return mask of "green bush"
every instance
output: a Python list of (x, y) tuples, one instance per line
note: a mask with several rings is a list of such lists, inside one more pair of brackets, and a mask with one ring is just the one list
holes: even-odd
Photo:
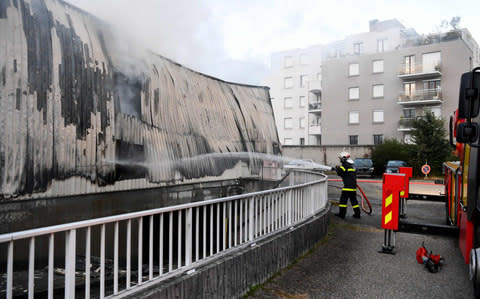
[(390, 160), (398, 160), (409, 161), (409, 146), (394, 139), (386, 139), (383, 144), (380, 144), (374, 147), (372, 151), (372, 159), (375, 169), (373, 174), (379, 175), (384, 173), (386, 164)]
[(413, 166), (414, 175), (423, 175), (421, 172), (421, 166), (427, 162), (431, 167), (431, 171), (430, 175), (441, 175), (442, 173), (443, 162), (452, 159), (452, 149), (449, 144), (447, 138), (446, 140), (447, 134), (443, 120), (438, 118), (430, 111), (426, 111), (422, 117), (418, 117), (412, 124), (413, 128), (411, 132), (412, 140), (414, 143), (410, 149), (410, 156), (409, 165)]

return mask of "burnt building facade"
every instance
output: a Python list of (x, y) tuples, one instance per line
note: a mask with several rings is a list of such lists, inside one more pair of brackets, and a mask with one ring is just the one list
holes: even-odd
[(58, 197), (111, 191), (132, 190), (170, 186), (181, 184), (257, 176), (262, 162), (255, 158), (254, 153), (273, 154), (277, 151), (278, 139), (268, 88), (226, 82), (194, 71), (152, 52), (134, 49), (105, 23), (79, 9), (59, 0), (0, 0), (0, 198), (9, 201), (17, 199)]

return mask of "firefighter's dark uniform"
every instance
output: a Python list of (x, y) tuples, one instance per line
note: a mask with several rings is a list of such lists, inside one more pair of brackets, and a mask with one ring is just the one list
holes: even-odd
[(342, 166), (337, 167), (336, 170), (337, 174), (342, 178), (344, 186), (343, 186), (340, 199), (339, 206), (339, 213), (335, 215), (344, 218), (346, 214), (347, 206), (347, 202), (349, 198), (354, 212), (354, 217), (360, 218), (360, 210), (358, 202), (356, 198), (356, 174), (355, 170), (351, 164), (346, 161), (342, 163)]

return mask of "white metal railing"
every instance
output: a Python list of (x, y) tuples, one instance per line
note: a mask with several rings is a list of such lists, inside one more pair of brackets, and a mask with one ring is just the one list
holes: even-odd
[(441, 63), (438, 63), (434, 65), (426, 65), (419, 63), (414, 63), (410, 64), (406, 63), (404, 63), (400, 65), (400, 66), (398, 74), (401, 76), (404, 75), (428, 74), (437, 74), (441, 75), (441, 67), (442, 69)]
[[(59, 225), (0, 235), (0, 247), (7, 255), (4, 278), (0, 289), (9, 299), (20, 293), (31, 298), (37, 293), (52, 298), (63, 294), (65, 298), (73, 298), (84, 294), (84, 298), (114, 296), (150, 281), (160, 279), (187, 270), (207, 261), (212, 257), (241, 245), (251, 243), (303, 221), (323, 210), (327, 205), (327, 181), (324, 175), (295, 171), (276, 189), (162, 208)], [(20, 249), (25, 246), (29, 249), (22, 258)]]
[(417, 101), (436, 100), (442, 100), (442, 92), (441, 88), (432, 88), (434, 89), (429, 89), (417, 90), (413, 92), (407, 93), (403, 91), (399, 93), (399, 102)]

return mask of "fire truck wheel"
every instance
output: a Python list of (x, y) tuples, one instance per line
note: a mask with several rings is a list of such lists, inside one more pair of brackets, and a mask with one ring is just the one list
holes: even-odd
[(480, 248), (473, 248), (470, 253), (469, 272), (469, 276), (470, 280), (472, 280), (474, 287), (475, 297), (478, 298), (480, 297), (480, 271), (479, 267), (480, 267), (479, 261), (480, 255)]

